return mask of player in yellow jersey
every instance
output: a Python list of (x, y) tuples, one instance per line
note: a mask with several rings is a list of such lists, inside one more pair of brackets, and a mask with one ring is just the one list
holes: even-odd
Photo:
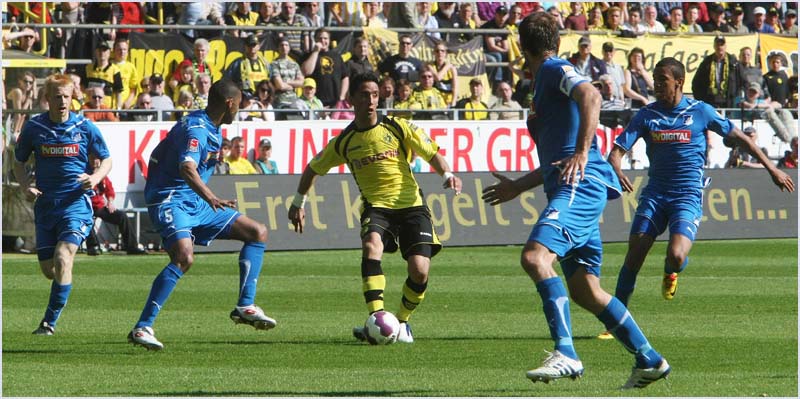
[[(403, 257), (408, 263), (408, 276), (402, 289), (403, 295), (400, 308), (396, 315), (401, 324), (398, 342), (413, 343), (413, 337), (408, 321), (411, 314), (423, 299), (426, 291), (431, 258), (440, 251), (441, 245), (433, 228), (430, 212), (423, 199), (421, 191), (411, 171), (410, 164), (413, 151), (427, 161), (444, 179), (443, 188), (451, 188), (459, 195), (462, 185), (461, 180), (452, 173), (446, 160), (438, 153), (439, 147), (419, 128), (403, 119), (389, 116), (378, 117), (379, 77), (371, 72), (354, 76), (348, 92), (355, 111), (355, 120), (314, 157), (305, 169), (299, 182), (297, 192), (288, 214), (296, 232), (303, 233), (305, 213), (303, 208), (307, 193), (312, 187), (317, 176), (326, 174), (332, 167), (347, 163), (361, 192), (362, 204), (361, 222), (362, 256), (361, 269), (365, 301), (370, 314), (384, 309), (383, 295), (385, 279), (381, 266), (382, 253), (394, 253), (399, 248)], [(366, 339), (363, 327), (355, 327), (352, 332), (361, 341)]]

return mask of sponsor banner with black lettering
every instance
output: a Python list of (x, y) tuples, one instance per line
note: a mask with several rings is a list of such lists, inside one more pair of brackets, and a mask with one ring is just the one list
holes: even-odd
[[(283, 175), (214, 176), (208, 184), (219, 198), (237, 199), (240, 212), (266, 225), (269, 230), (269, 250), (296, 250), (360, 248), (359, 230), (360, 196), (358, 188), (351, 176), (334, 174), (319, 177), (306, 205), (306, 226), (303, 235), (295, 233), (286, 215), (300, 177)], [(432, 173), (424, 173), (416, 176), (432, 214), (436, 231), (445, 246), (466, 246), (524, 244), (547, 201), (541, 188), (526, 192), (515, 199), (496, 207), (484, 204), (480, 196), (483, 189), (498, 182), (490, 173), (459, 173), (464, 185), (462, 193), (456, 197), (453, 191), (441, 189), (442, 177)], [(739, 239), (797, 237), (797, 193), (780, 192), (764, 170), (707, 170), (706, 174), (712, 178), (712, 184), (705, 192), (703, 208), (704, 216), (698, 232), (698, 239)], [(600, 222), (604, 242), (626, 242), (636, 207), (638, 195), (647, 182), (646, 171), (627, 171), (627, 175), (635, 186), (634, 194), (626, 193), (619, 199), (610, 201)], [(219, 239), (210, 247), (197, 250), (220, 251), (239, 251), (241, 243)], [(521, 172), (513, 172), (506, 175), (512, 178), (522, 176)], [(667, 232), (658, 238), (667, 239)]]

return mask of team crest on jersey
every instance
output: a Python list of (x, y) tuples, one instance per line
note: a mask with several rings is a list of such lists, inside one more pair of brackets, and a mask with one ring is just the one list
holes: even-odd
[(554, 220), (558, 220), (560, 212), (556, 209), (550, 209), (546, 210), (544, 217), (546, 219)]
[(198, 139), (193, 138), (189, 140), (188, 145), (188, 151), (191, 152), (198, 152), (199, 150), (199, 143)]
[(683, 120), (683, 125), (685, 126), (689, 126), (693, 124), (693, 119), (692, 115), (684, 115), (682, 116)]
[(391, 144), (393, 142), (393, 138), (391, 133), (386, 133), (383, 138), (383, 141), (387, 143), (387, 144)]
[(654, 143), (687, 143), (691, 142), (691, 130), (659, 130), (657, 131), (651, 131), (651, 138)]
[(72, 144), (43, 144), (41, 147), (40, 152), (43, 157), (73, 157), (79, 155), (79, 144), (76, 143)]
[(82, 136), (80, 132), (76, 132), (72, 137), (73, 141), (78, 142), (82, 141)]

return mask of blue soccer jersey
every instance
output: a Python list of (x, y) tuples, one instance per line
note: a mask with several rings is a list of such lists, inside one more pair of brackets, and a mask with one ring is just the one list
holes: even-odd
[(71, 112), (67, 121), (62, 123), (53, 123), (46, 112), (35, 116), (26, 123), (17, 141), (15, 152), (16, 160), (25, 163), (33, 152), (36, 163), (36, 185), (45, 199), (57, 199), (74, 198), (86, 192), (78, 181), (78, 176), (84, 173), (93, 173), (88, 158), (90, 154), (104, 160), (110, 156), (107, 146), (98, 128), (90, 120)]
[[(551, 57), (544, 61), (535, 78), (534, 94), (531, 109), (527, 123), (528, 129), (536, 145), (544, 180), (544, 190), (550, 196), (560, 183), (558, 168), (550, 164), (574, 154), (577, 140), (580, 121), (578, 105), (571, 97), (572, 92), (577, 85), (584, 83), (589, 84), (588, 80), (577, 73), (569, 62), (556, 57)], [(618, 198), (621, 192), (618, 181), (610, 166), (604, 159), (598, 150), (596, 139), (593, 139), (588, 156), (588, 162), (585, 169), (587, 178), (596, 178), (608, 187), (608, 199)]]
[(191, 188), (180, 175), (180, 165), (185, 162), (194, 162), (197, 166), (197, 170), (203, 182), (207, 183), (219, 161), (222, 139), (221, 128), (214, 125), (204, 110), (199, 110), (191, 113), (183, 117), (170, 131), (164, 140), (159, 143), (150, 155), (147, 180), (145, 188), (145, 198), (148, 204), (158, 204), (168, 197), (191, 197), (196, 195)]
[(686, 188), (702, 188), (703, 169), (706, 157), (705, 153), (707, 141), (705, 135), (705, 130), (711, 130), (725, 138), (734, 127), (732, 122), (718, 113), (711, 105), (701, 101), (684, 97), (676, 107), (668, 109), (661, 107), (657, 102), (649, 104), (638, 112), (622, 134), (615, 139), (615, 144), (626, 150), (630, 150), (637, 139), (643, 138), (646, 144), (646, 152), (650, 162), (648, 186), (665, 189)]

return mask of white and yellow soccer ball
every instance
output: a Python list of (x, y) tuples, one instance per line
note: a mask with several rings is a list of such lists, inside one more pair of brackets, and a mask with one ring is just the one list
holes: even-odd
[(400, 329), (400, 324), (395, 315), (387, 311), (378, 311), (369, 316), (365, 323), (365, 329), (367, 340), (371, 345), (387, 345), (396, 342)]

